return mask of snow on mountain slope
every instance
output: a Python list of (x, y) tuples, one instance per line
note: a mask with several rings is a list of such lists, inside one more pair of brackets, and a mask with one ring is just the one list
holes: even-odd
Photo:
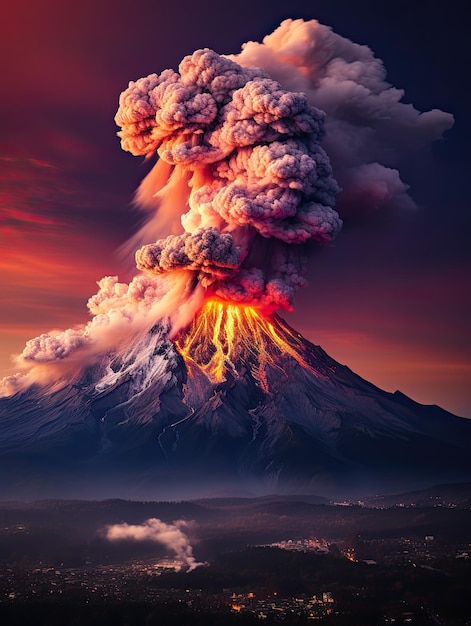
[(123, 356), (105, 355), (79, 379), (58, 389), (33, 388), (0, 401), (0, 467), (3, 477), (0, 497), (36, 497), (52, 495), (179, 497), (216, 491), (255, 493), (308, 491), (332, 496), (410, 488), (446, 481), (471, 479), (471, 421), (454, 416), (438, 407), (420, 405), (399, 393), (385, 393), (330, 358), (323, 350), (305, 340), (277, 317), (273, 319), (274, 332), (286, 342), (287, 353), (274, 348), (260, 378), (259, 354), (242, 352), (226, 371), (225, 380), (214, 382), (197, 364), (186, 362), (166, 336), (165, 325), (157, 325)]

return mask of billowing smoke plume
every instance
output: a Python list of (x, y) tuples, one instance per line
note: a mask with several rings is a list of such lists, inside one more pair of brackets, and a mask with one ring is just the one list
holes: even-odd
[[(48, 332), (28, 341), (22, 353), (15, 360), (23, 372), (3, 379), (0, 388), (4, 395), (10, 395), (34, 383), (47, 384), (53, 382), (60, 387), (104, 354), (111, 354), (108, 374), (97, 385), (100, 389), (108, 387), (117, 372), (121, 372), (123, 376), (134, 375), (145, 351), (143, 345), (157, 349), (149, 339), (142, 341), (157, 320), (167, 320), (168, 336), (159, 339), (163, 342), (190, 323), (203, 300), (203, 290), (190, 284), (186, 273), (174, 272), (171, 276), (155, 277), (139, 274), (128, 284), (119, 282), (117, 277), (105, 277), (98, 282), (99, 292), (90, 298), (87, 306), (93, 317), (86, 325), (64, 331)], [(143, 352), (139, 358), (135, 354), (132, 360), (135, 367), (127, 368), (126, 362), (138, 344)], [(162, 364), (154, 363), (147, 368), (149, 377), (152, 373), (162, 375)], [(113, 361), (120, 361), (119, 355), (127, 355), (122, 363), (116, 365)], [(165, 362), (166, 369), (171, 369), (172, 364)]]
[(197, 567), (203, 565), (203, 563), (197, 562), (193, 555), (193, 550), (188, 537), (184, 530), (189, 524), (183, 520), (178, 520), (171, 524), (167, 524), (156, 518), (151, 518), (139, 525), (131, 525), (124, 523), (107, 526), (106, 531), (106, 538), (111, 541), (129, 540), (138, 541), (151, 541), (163, 545), (174, 553), (178, 561), (188, 568), (188, 572), (193, 570)]
[[(69, 377), (102, 354), (123, 354), (159, 320), (166, 319), (170, 339), (191, 320), (206, 298), (213, 296), (235, 303), (251, 304), (269, 312), (280, 308), (291, 309), (295, 290), (304, 284), (307, 247), (331, 242), (343, 225), (334, 203), (343, 218), (358, 213), (364, 215), (383, 206), (414, 207), (398, 169), (404, 154), (428, 145), (453, 124), (452, 116), (437, 109), (423, 114), (401, 100), (403, 92), (386, 83), (384, 66), (368, 47), (352, 43), (316, 21), (287, 20), (261, 43), (248, 42), (237, 56), (222, 56), (206, 48), (184, 58), (177, 71), (168, 70), (133, 81), (121, 95), (116, 120), (123, 149), (158, 160), (137, 191), (137, 201), (149, 214), (149, 220), (132, 239), (140, 272), (128, 286), (112, 276), (99, 281), (99, 291), (87, 303), (93, 319), (83, 327), (45, 334), (29, 341), (17, 360), (24, 373), (4, 380), (4, 393), (11, 393), (34, 382), (46, 382)], [(116, 368), (102, 381), (105, 386), (115, 379)]]
[(428, 146), (453, 125), (453, 115), (436, 109), (422, 113), (409, 104), (401, 102), (405, 92), (390, 85), (386, 80), (386, 71), (383, 64), (367, 46), (357, 44), (335, 33), (328, 27), (314, 20), (308, 21), (287, 19), (261, 43), (249, 42), (244, 45), (241, 53), (230, 57), (243, 66), (261, 66), (286, 89), (305, 93), (310, 104), (326, 113), (326, 135), (322, 144), (328, 155), (336, 178), (342, 188), (337, 207), (342, 217), (360, 213), (364, 215), (378, 208), (390, 206), (413, 207), (414, 203), (407, 193), (408, 186), (402, 181), (398, 170), (404, 157)]
[[(206, 49), (197, 51), (180, 62), (179, 73), (169, 70), (132, 82), (121, 96), (116, 121), (121, 127), (122, 148), (136, 155), (158, 154), (161, 160), (186, 172), (188, 191), (187, 202), (172, 208), (182, 215), (181, 222), (184, 232), (144, 246), (136, 254), (137, 268), (157, 274), (183, 268), (190, 271), (207, 291), (224, 299), (274, 308), (291, 308), (295, 287), (301, 283), (304, 270), (303, 255), (298, 251), (294, 256), (289, 249), (311, 240), (329, 242), (340, 231), (341, 221), (333, 208), (338, 187), (332, 175), (329, 159), (319, 143), (323, 136), (324, 113), (310, 105), (303, 93), (286, 90), (259, 68), (243, 68), (235, 62)], [(259, 253), (256, 259), (250, 254), (255, 245)]]

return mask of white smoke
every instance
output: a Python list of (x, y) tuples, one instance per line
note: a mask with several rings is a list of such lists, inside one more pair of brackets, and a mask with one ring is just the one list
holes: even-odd
[[(141, 274), (137, 276), (128, 284), (119, 282), (118, 277), (105, 277), (98, 281), (99, 291), (88, 300), (88, 307), (93, 318), (85, 325), (64, 331), (51, 331), (28, 341), (22, 353), (16, 357), (17, 366), (21, 371), (0, 381), (0, 395), (11, 395), (35, 383), (46, 385), (54, 383), (54, 388), (59, 388), (80, 373), (82, 369), (107, 353), (126, 354), (148, 333), (157, 320), (167, 320), (168, 338), (172, 338), (177, 332), (189, 324), (202, 303), (204, 295), (203, 288), (191, 284), (191, 279), (186, 272), (173, 272), (171, 276), (154, 277)], [(113, 356), (107, 360), (113, 361)]]
[(138, 525), (130, 525), (125, 523), (110, 525), (106, 527), (106, 538), (110, 541), (120, 541), (124, 540), (143, 541), (150, 541), (161, 544), (171, 550), (182, 564), (187, 567), (189, 572), (204, 564), (196, 561), (193, 555), (193, 549), (189, 542), (189, 538), (184, 531), (188, 527), (189, 523), (183, 520), (178, 520), (171, 524), (167, 524), (156, 518), (151, 518)]

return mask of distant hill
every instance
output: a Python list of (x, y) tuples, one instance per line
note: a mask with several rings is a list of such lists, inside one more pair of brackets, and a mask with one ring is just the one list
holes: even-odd
[(471, 508), (471, 483), (466, 483), (437, 485), (426, 489), (397, 494), (376, 496), (372, 498), (368, 498), (365, 502), (366, 506), (381, 507), (401, 506), (399, 505), (409, 506), (413, 505), (421, 507), (438, 506), (455, 506), (461, 508)]

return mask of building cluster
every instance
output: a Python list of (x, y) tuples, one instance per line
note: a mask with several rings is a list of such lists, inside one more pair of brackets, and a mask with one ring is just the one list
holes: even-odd
[(330, 551), (328, 542), (325, 539), (312, 538), (308, 539), (295, 539), (297, 540), (289, 539), (269, 544), (265, 544), (260, 547), (275, 547), (289, 551), (306, 552), (312, 552), (320, 554), (326, 554)]
[(167, 561), (135, 562), (123, 564), (89, 566), (73, 568), (55, 568), (51, 567), (19, 568), (8, 567), (0, 572), (0, 602), (11, 601), (31, 601), (48, 599), (53, 600), (83, 600), (87, 602), (114, 601), (159, 601), (163, 595), (154, 585), (144, 583), (151, 582), (157, 576), (165, 572), (178, 571), (182, 564), (178, 561)]
[(432, 534), (421, 537), (416, 536), (406, 537), (371, 539), (362, 538), (355, 547), (342, 541), (338, 544), (343, 555), (351, 561), (360, 561), (370, 564), (381, 563), (387, 565), (404, 565), (408, 564), (425, 565), (438, 559), (446, 558), (469, 559), (471, 555), (471, 544), (463, 543), (450, 544), (437, 540)]
[(309, 620), (314, 620), (330, 614), (334, 611), (335, 602), (331, 592), (326, 591), (316, 595), (308, 596), (303, 594), (295, 597), (278, 597), (276, 593), (268, 596), (264, 595), (258, 596), (253, 592), (246, 594), (239, 594), (233, 593), (229, 598), (231, 609), (236, 612), (248, 612), (254, 614), (261, 620), (266, 619), (272, 616), (304, 615)]
[[(344, 557), (354, 562), (363, 562), (369, 565), (380, 563), (387, 565), (404, 565), (408, 563), (425, 564), (433, 560), (445, 557), (454, 557), (458, 559), (469, 559), (471, 555), (471, 544), (462, 543), (454, 545), (440, 541), (433, 535), (426, 535), (422, 537), (418, 536), (372, 539), (358, 536), (359, 540), (356, 546), (344, 541), (338, 541), (335, 546)], [(327, 554), (332, 551), (333, 545), (323, 538), (311, 538), (307, 539), (290, 539), (264, 545), (263, 547), (275, 547), (289, 551), (306, 552), (321, 554)]]
[(334, 612), (335, 603), (331, 592), (325, 591), (315, 595), (299, 595), (295, 597), (282, 597), (275, 593), (268, 594), (257, 590), (246, 593), (239, 593), (230, 589), (224, 589), (222, 593), (214, 594), (205, 592), (200, 589), (163, 589), (155, 585), (156, 577), (166, 571), (178, 570), (181, 563), (169, 561), (165, 563), (134, 562), (126, 565), (99, 566), (91, 568), (42, 568), (26, 569), (7, 568), (0, 572), (0, 603), (35, 602), (35, 601), (66, 602), (76, 601), (81, 603), (144, 602), (155, 603), (172, 601), (185, 603), (189, 607), (195, 610), (200, 607), (210, 611), (229, 611), (235, 613), (250, 613), (262, 620), (275, 617), (275, 621), (283, 621), (293, 614), (305, 616), (309, 619), (316, 619)]

